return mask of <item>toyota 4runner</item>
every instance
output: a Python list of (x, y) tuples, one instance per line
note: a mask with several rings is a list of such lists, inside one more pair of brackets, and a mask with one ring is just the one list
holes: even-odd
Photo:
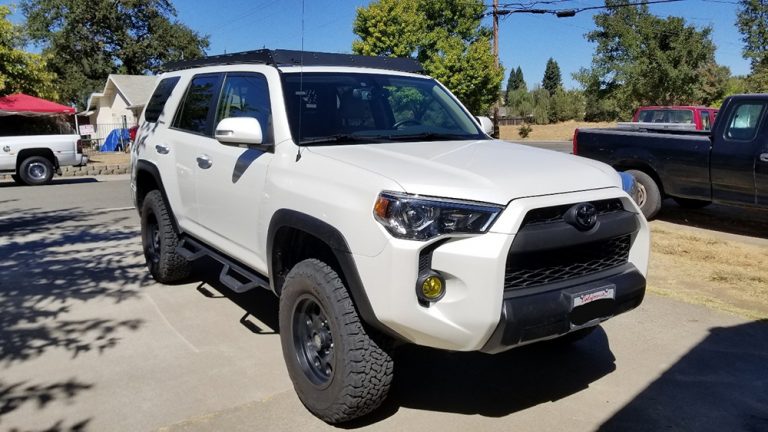
[(638, 306), (643, 299), (649, 250), (648, 224), (627, 192), (633, 185), (607, 165), (578, 157), (490, 139), (488, 118), (474, 118), (442, 84), (422, 74), (420, 65), (414, 60), (277, 50), (259, 50), (178, 63), (161, 76), (145, 111), (132, 154), (132, 194), (141, 218), (142, 243), (150, 273), (161, 284), (190, 278), (192, 262), (205, 256), (221, 262), (220, 282), (237, 293), (260, 287), (279, 295), (279, 324), (284, 360), (298, 396), (311, 412), (328, 423), (347, 421), (373, 411), (385, 399), (394, 372), (391, 350), (399, 341), (447, 350), (495, 353), (528, 343), (561, 337), (574, 338), (586, 335), (602, 321)]

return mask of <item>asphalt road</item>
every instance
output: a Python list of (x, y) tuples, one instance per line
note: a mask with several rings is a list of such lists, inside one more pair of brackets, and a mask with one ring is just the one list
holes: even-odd
[[(264, 291), (233, 295), (213, 285), (195, 283), (167, 286), (154, 283), (144, 267), (136, 212), (130, 208), (127, 179), (115, 176), (107, 181), (76, 179), (42, 187), (18, 187), (5, 181), (0, 183), (0, 430), (111, 431), (254, 431), (336, 430), (309, 415), (295, 395), (283, 364), (276, 324), (277, 299)], [(751, 321), (649, 294), (639, 309), (611, 320), (586, 339), (569, 347), (552, 344), (536, 345), (493, 356), (474, 353), (447, 353), (412, 346), (396, 354), (396, 378), (388, 401), (378, 413), (343, 428), (379, 431), (439, 430), (444, 431), (768, 431), (768, 323)], [(210, 269), (202, 265), (201, 276), (208, 277)]]

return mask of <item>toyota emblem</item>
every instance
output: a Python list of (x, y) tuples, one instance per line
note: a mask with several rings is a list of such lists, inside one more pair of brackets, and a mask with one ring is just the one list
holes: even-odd
[(566, 213), (565, 218), (566, 222), (573, 226), (580, 231), (587, 231), (593, 229), (597, 223), (597, 209), (590, 203), (580, 203), (571, 207)]

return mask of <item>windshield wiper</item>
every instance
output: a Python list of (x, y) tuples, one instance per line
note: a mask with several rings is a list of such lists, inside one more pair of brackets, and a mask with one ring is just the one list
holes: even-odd
[(445, 140), (466, 139), (475, 139), (476, 137), (471, 135), (461, 134), (455, 134), (432, 132), (424, 132), (422, 133), (410, 134), (406, 134), (400, 135), (396, 134), (387, 136), (389, 140), (397, 141), (398, 140), (415, 140), (420, 139), (424, 140), (431, 139)]
[(355, 143), (378, 142), (382, 141), (381, 137), (375, 136), (356, 135), (346, 134), (335, 134), (326, 136), (306, 138), (300, 141), (300, 145), (316, 144), (323, 143)]

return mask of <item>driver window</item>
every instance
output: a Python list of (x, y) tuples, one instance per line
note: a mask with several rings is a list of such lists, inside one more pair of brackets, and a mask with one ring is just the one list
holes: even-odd
[(274, 142), (272, 131), (272, 120), (268, 86), (266, 78), (259, 74), (228, 74), (225, 79), (217, 111), (216, 124), (226, 117), (252, 117), (258, 120), (261, 126), (265, 144)]
[(760, 102), (740, 102), (734, 107), (725, 132), (726, 138), (738, 140), (751, 140), (755, 138), (757, 132), (758, 126), (765, 104)]

